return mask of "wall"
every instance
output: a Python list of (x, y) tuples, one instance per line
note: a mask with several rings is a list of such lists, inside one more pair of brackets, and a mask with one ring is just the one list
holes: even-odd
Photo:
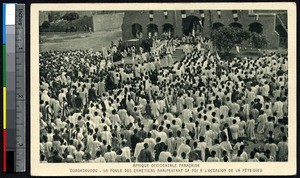
[[(231, 23), (235, 22), (240, 24), (244, 26), (243, 27), (244, 30), (248, 30), (251, 23), (255, 23), (256, 22), (262, 24), (263, 31), (263, 35), (266, 36), (266, 37), (269, 42), (268, 48), (277, 48), (279, 45), (279, 37), (277, 33), (275, 31), (275, 22), (276, 18), (273, 14), (269, 15), (260, 15), (257, 20), (256, 15), (249, 15), (248, 11), (238, 11), (238, 21), (234, 21), (232, 13), (232, 11), (221, 11), (221, 18), (218, 17), (217, 13), (211, 13), (212, 19), (212, 23), (219, 22), (227, 26)], [(206, 21), (206, 35), (209, 35), (209, 25)]]
[(162, 33), (163, 29), (162, 25), (166, 23), (172, 24), (174, 29), (174, 33), (176, 34), (177, 27), (176, 24), (176, 19), (174, 19), (174, 14), (177, 12), (173, 11), (168, 11), (168, 17), (166, 20), (163, 13), (163, 11), (154, 11), (154, 16), (153, 21), (150, 21), (149, 16), (149, 11), (126, 11), (123, 20), (122, 28), (123, 40), (127, 40), (135, 38), (132, 33), (132, 24), (137, 23), (141, 25), (142, 25), (142, 30), (144, 39), (145, 38), (147, 38), (147, 26), (150, 24), (154, 24), (158, 25), (158, 35), (160, 36)]
[(119, 28), (121, 28), (123, 20), (124, 13), (115, 13), (111, 14), (107, 14), (95, 15), (93, 17), (93, 25), (94, 31), (102, 31), (114, 29)]
[[(263, 33), (266, 37), (269, 42), (269, 48), (277, 48), (279, 45), (279, 35), (275, 31), (276, 19), (273, 12), (268, 15), (260, 15), (257, 20), (256, 15), (249, 15), (249, 11), (245, 10), (241, 11), (238, 11), (238, 21), (234, 21), (233, 15), (231, 10), (221, 10), (221, 18), (219, 18), (216, 10), (210, 10), (212, 11), (205, 10), (204, 13), (205, 17), (203, 35), (206, 36), (210, 36), (212, 23), (219, 22), (227, 26), (231, 23), (235, 22), (239, 23), (243, 25), (243, 29), (248, 30), (251, 23), (256, 22), (261, 23), (263, 28)], [(154, 11), (154, 17), (153, 21), (150, 21), (149, 16), (149, 11), (127, 11), (124, 16), (122, 28), (123, 40), (127, 40), (135, 38), (132, 33), (131, 25), (135, 23), (142, 25), (143, 31), (143, 38), (147, 38), (147, 25), (151, 23), (158, 25), (158, 35), (162, 35), (162, 25), (166, 23), (172, 24), (174, 28), (174, 36), (182, 36), (182, 22), (181, 11), (168, 11), (168, 19), (165, 19), (164, 16), (163, 11)], [(186, 16), (193, 15), (200, 18), (199, 10), (189, 11), (187, 9)]]

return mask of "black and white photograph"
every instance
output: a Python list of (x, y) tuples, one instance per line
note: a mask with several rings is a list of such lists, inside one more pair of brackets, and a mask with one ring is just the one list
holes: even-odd
[[(240, 9), (235, 6), (231, 9), (229, 4), (226, 8), (201, 8), (198, 2), (198, 6), (171, 9), (165, 4), (166, 10), (160, 8), (132, 9), (121, 8), (109, 10), (98, 9), (52, 9), (38, 10), (37, 34), (38, 45), (35, 52), (38, 56), (37, 76), (32, 82), (36, 83), (35, 96), (39, 99), (34, 101), (36, 108), (35, 124), (38, 125), (38, 133), (32, 133), (39, 141), (35, 153), (35, 161), (43, 165), (50, 163), (64, 163), (70, 166), (82, 163), (88, 167), (89, 163), (104, 163), (97, 167), (98, 174), (106, 171), (100, 167), (106, 163), (116, 169), (122, 163), (130, 164), (134, 167), (147, 168), (128, 171), (133, 174), (146, 173), (150, 174), (171, 173), (176, 175), (176, 171), (164, 172), (167, 166), (158, 166), (176, 164), (178, 169), (183, 165), (199, 165), (194, 171), (200, 175), (203, 170), (199, 168), (210, 162), (218, 162), (224, 166), (237, 162), (243, 162), (235, 165), (264, 162), (253, 168), (251, 172), (263, 172), (262, 166), (271, 162), (286, 163), (291, 161), (291, 140), (290, 129), (296, 129), (290, 124), (295, 122), (297, 116), (290, 114), (290, 102), (294, 103), (295, 98), (291, 98), (290, 82), (296, 80), (295, 75), (291, 77), (289, 63), (296, 60), (290, 58), (289, 31), (290, 27), (288, 21), (290, 17), (286, 8), (278, 9), (257, 9), (253, 6), (244, 6)], [(118, 170), (109, 170), (112, 174)], [(84, 172), (76, 169), (72, 171)], [(218, 173), (218, 169), (211, 172)]]

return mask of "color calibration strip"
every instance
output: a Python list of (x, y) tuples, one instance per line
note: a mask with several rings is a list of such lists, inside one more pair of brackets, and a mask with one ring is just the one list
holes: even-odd
[(26, 94), (25, 81), (26, 76), (25, 72), (25, 5), (20, 4), (3, 4), (3, 28), (3, 69), (3, 82), (4, 80), (3, 97), (4, 112), (3, 119), (3, 159), (3, 171), (8, 173), (13, 172), (25, 172), (26, 156), (26, 135), (25, 133), (26, 127), (25, 92)]
[(16, 4), (5, 4), (6, 12), (5, 16), (6, 18), (5, 22), (6, 26), (6, 77), (6, 131), (6, 171), (10, 173), (14, 172), (15, 146), (15, 123), (15, 8)]
[(3, 51), (3, 58), (2, 56), (3, 64), (3, 172), (6, 172), (7, 170), (6, 164), (7, 166), (6, 159), (7, 161), (6, 154), (6, 132), (7, 134), (6, 129), (6, 4), (3, 4), (2, 9), (3, 14), (2, 15), (3, 20), (1, 21), (3, 22), (2, 27), (3, 35), (2, 33), (3, 39), (3, 43), (2, 47)]

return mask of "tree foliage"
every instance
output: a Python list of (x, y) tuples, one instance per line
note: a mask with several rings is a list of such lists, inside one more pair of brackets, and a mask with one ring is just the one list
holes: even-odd
[(245, 31), (240, 28), (234, 27), (222, 27), (220, 28), (212, 31), (211, 37), (214, 44), (217, 48), (217, 49), (225, 52), (229, 52), (234, 46), (239, 45), (244, 41), (250, 38), (251, 35), (249, 31)]
[(244, 30), (240, 28), (232, 27), (222, 27), (220, 28), (212, 31), (211, 36), (213, 42), (219, 51), (222, 51), (227, 53), (234, 47), (238, 45), (244, 44), (248, 44), (254, 48), (262, 48), (266, 46), (267, 46), (268, 42), (265, 36), (257, 33)]
[(47, 29), (50, 27), (50, 23), (48, 21), (44, 21), (41, 26), (42, 28)]
[(241, 28), (237, 28), (237, 30), (236, 28), (234, 33), (235, 37), (235, 41), (236, 45), (239, 45), (244, 41), (250, 38), (251, 37), (251, 33), (248, 31), (242, 30)]
[(268, 42), (265, 36), (263, 35), (261, 35), (255, 32), (254, 31), (251, 35), (250, 42), (251, 46), (255, 48), (259, 48), (259, 49), (264, 47), (267, 46)]
[(51, 12), (49, 12), (48, 17), (49, 22), (53, 22), (59, 19), (60, 17), (60, 16), (59, 12), (55, 11)]
[(72, 13), (67, 13), (61, 18), (68, 21), (72, 21), (78, 19), (79, 18), (79, 14), (74, 12), (70, 12)]

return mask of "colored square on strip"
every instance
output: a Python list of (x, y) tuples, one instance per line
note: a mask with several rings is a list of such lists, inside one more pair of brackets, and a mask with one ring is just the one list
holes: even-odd
[(3, 3), (2, 10), (3, 11), (2, 14), (2, 30), (3, 34), (2, 35), (3, 39), (1, 40), (3, 40), (3, 44), (6, 44), (6, 5), (7, 4)]
[(2, 57), (3, 67), (2, 65), (3, 73), (3, 77), (2, 75), (3, 79), (3, 87), (6, 87), (6, 45), (3, 45), (2, 48), (3, 51), (1, 52), (3, 52)]
[(7, 110), (6, 103), (6, 87), (3, 87), (3, 129), (6, 129), (6, 108)]
[(4, 24), (9, 25), (14, 25), (15, 23), (15, 17), (16, 19), (15, 14), (15, 10), (16, 4), (6, 4), (6, 15), (5, 13), (6, 17), (6, 23)]

